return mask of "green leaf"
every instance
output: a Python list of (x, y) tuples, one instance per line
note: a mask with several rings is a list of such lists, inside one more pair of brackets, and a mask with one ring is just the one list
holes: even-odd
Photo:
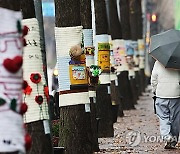
[(4, 99), (0, 98), (0, 105), (4, 105), (6, 102)]
[(21, 23), (19, 19), (17, 22), (17, 27), (18, 33), (21, 33), (22, 31)]
[(16, 111), (17, 104), (17, 100), (16, 99), (12, 99), (11, 101), (10, 108), (14, 111)]

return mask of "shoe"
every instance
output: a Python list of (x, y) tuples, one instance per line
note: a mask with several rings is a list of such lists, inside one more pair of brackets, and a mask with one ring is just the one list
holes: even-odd
[(177, 149), (175, 145), (173, 144), (171, 143), (173, 142), (167, 142), (164, 148), (165, 149)]
[(163, 139), (164, 141), (168, 143), (169, 142), (170, 144), (173, 140), (173, 136), (169, 134), (163, 137)]

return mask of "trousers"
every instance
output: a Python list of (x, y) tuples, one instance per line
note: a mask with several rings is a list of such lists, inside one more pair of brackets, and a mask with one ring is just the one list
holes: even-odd
[(166, 136), (167, 135), (171, 135), (177, 139), (178, 142), (180, 127), (180, 98), (167, 98), (169, 99), (162, 98), (158, 98), (157, 96), (155, 104), (156, 112), (156, 113), (160, 121), (160, 132), (162, 137)]

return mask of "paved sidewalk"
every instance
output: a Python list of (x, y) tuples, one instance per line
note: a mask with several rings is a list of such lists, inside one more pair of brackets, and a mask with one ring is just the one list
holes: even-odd
[(124, 111), (125, 115), (123, 118), (118, 118), (118, 122), (114, 124), (115, 133), (114, 138), (100, 138), (99, 140), (99, 144), (101, 151), (96, 153), (97, 154), (104, 154), (102, 153), (109, 154), (156, 154), (176, 154), (180, 153), (180, 148), (179, 146), (177, 150), (165, 150), (164, 147), (165, 143), (161, 140), (159, 132), (159, 122), (156, 116), (153, 112), (153, 103), (152, 96), (150, 92), (150, 88), (147, 88), (146, 92), (141, 96), (136, 106), (136, 110), (134, 110)]

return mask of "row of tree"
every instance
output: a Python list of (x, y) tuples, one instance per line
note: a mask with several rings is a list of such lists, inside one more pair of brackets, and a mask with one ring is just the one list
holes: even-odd
[[(90, 154), (95, 151), (99, 151), (98, 142), (98, 137), (110, 137), (114, 136), (113, 123), (116, 122), (117, 115), (123, 116), (123, 109), (134, 109), (134, 106), (137, 102), (138, 96), (143, 92), (145, 87), (144, 82), (144, 69), (142, 68), (135, 72), (135, 78), (129, 78), (129, 74), (128, 70), (122, 70), (118, 72), (117, 80), (107, 81), (97, 85), (85, 86), (79, 86), (69, 91), (69, 94), (74, 93), (80, 93), (83, 91), (93, 91), (96, 93), (96, 97), (90, 97), (90, 111), (85, 112), (85, 106), (84, 104), (65, 106), (60, 106), (59, 146), (64, 147), (67, 154), (81, 154), (79, 153)], [(105, 0), (94, 0), (95, 16), (95, 29), (96, 35), (111, 35), (112, 41), (121, 39), (128, 40), (135, 40), (142, 39), (142, 21), (141, 0), (120, 0), (119, 4), (116, 0), (107, 0), (105, 4)], [(83, 26), (83, 29), (92, 29), (92, 9), (91, 0), (55, 0), (56, 15), (55, 20), (55, 25), (60, 28), (67, 27)], [(36, 18), (40, 28), (41, 50), (43, 57), (44, 73), (47, 83), (46, 66), (46, 54), (44, 44), (44, 33), (41, 0), (0, 0), (0, 7), (1, 7), (17, 11), (22, 11), (23, 19), (29, 19)], [(39, 153), (40, 154), (49, 154), (53, 152), (50, 133), (45, 133), (45, 128), (44, 119), (40, 119), (38, 120), (27, 123), (27, 130), (32, 138), (32, 146), (28, 153), (33, 154)], [(116, 67), (111, 67), (111, 71), (103, 71), (101, 75), (109, 76), (116, 73)], [(120, 16), (118, 16), (118, 11), (120, 11)], [(120, 10), (117, 9), (119, 5)], [(118, 81), (118, 84), (114, 83)], [(74, 103), (78, 104), (78, 102)]]

